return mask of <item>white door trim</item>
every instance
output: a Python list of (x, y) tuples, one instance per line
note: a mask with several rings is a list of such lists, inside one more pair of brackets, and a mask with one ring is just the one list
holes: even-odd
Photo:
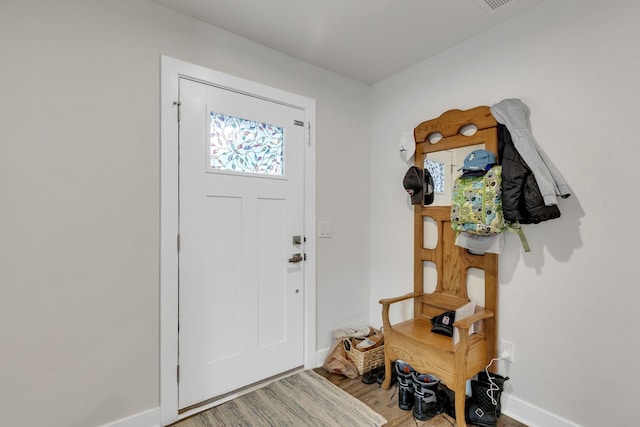
[(315, 228), (316, 218), (315, 127), (316, 104), (314, 100), (165, 56), (161, 56), (160, 131), (160, 213), (160, 404), (162, 426), (179, 420), (177, 374), (178, 352), (178, 263), (177, 250), (178, 216), (178, 144), (177, 107), (174, 103), (179, 99), (179, 78), (184, 77), (268, 99), (274, 100), (301, 108), (305, 111), (305, 120), (307, 145), (305, 151), (305, 174), (304, 227), (306, 239), (305, 252), (307, 256), (304, 275), (304, 294), (305, 326), (304, 363), (306, 368), (315, 368), (316, 344), (316, 282), (316, 233)]

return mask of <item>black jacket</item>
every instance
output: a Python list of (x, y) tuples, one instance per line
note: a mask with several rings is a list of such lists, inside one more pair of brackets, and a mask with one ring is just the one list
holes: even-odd
[(509, 222), (518, 222), (522, 224), (536, 223), (560, 217), (560, 211), (557, 205), (546, 206), (534, 176), (529, 168), (516, 149), (512, 141), (510, 133), (504, 125), (498, 123), (499, 158), (502, 165), (502, 192), (503, 212), (505, 220)]

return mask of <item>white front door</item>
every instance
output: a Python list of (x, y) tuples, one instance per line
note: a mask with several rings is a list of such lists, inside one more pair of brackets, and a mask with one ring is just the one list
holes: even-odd
[(180, 78), (179, 171), (179, 408), (193, 406), (272, 376), (304, 365), (304, 263), (304, 184), (305, 112), (301, 109), (228, 89)]

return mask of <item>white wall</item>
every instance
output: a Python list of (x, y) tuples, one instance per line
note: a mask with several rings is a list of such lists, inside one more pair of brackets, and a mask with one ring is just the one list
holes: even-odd
[[(637, 302), (640, 296), (635, 264), (640, 256), (632, 211), (640, 148), (637, 135), (637, 122), (640, 115), (639, 89), (640, 61), (638, 54), (640, 3), (633, 1), (564, 0), (549, 1), (504, 24), (375, 85), (372, 92), (371, 203), (371, 296), (372, 322), (379, 318), (380, 309), (377, 300), (412, 290), (412, 213), (401, 183), (406, 167), (399, 159), (396, 146), (403, 131), (453, 108), (465, 109), (480, 105), (491, 105), (505, 98), (520, 97), (530, 108), (534, 135), (571, 185), (574, 196), (560, 202), (562, 218), (538, 225), (524, 226), (533, 252), (523, 253), (516, 235), (508, 235), (505, 252), (500, 259), (500, 336), (515, 343), (515, 363), (503, 370), (511, 376), (507, 392), (515, 400), (540, 408), (584, 426), (636, 426), (635, 409), (640, 368), (637, 363), (636, 326), (640, 318)], [(530, 418), (531, 425), (552, 425), (535, 420)]]
[(503, 25), (370, 88), (172, 12), (144, 0), (3, 0), (0, 4), (0, 194), (2, 206), (0, 217), (0, 350), (0, 412), (6, 425), (91, 426), (115, 420), (158, 406), (159, 290), (159, 55), (164, 54), (317, 99), (318, 183), (318, 220), (333, 222), (333, 239), (318, 239), (318, 349), (327, 348), (334, 327), (380, 322), (378, 299), (410, 290), (412, 279), (412, 216), (401, 182), (405, 169), (395, 148), (402, 132), (451, 108), (467, 108), (511, 97), (521, 97), (531, 108), (534, 134), (571, 184), (575, 195), (561, 202), (562, 218), (526, 229), (533, 251), (523, 255), (516, 238), (509, 235), (500, 268), (501, 336), (514, 342), (517, 362), (510, 367), (509, 395), (586, 426), (629, 425), (639, 370), (624, 350), (630, 349), (639, 315), (633, 306), (639, 295), (631, 265), (638, 256), (632, 216), (617, 213), (621, 201), (631, 198), (623, 185), (637, 176), (635, 125), (639, 111), (637, 78), (640, 65), (637, 54), (639, 3), (631, 1), (566, 0), (546, 3)]
[(334, 238), (319, 240), (317, 281), (318, 349), (329, 347), (332, 328), (367, 323), (369, 314), (368, 261), (369, 87), (267, 49), (144, 0), (3, 0), (0, 4), (0, 195), (0, 324), (4, 325), (0, 338), (0, 411), (3, 425), (84, 427), (106, 423), (159, 406), (159, 55), (163, 54), (317, 99), (317, 218), (333, 223)]

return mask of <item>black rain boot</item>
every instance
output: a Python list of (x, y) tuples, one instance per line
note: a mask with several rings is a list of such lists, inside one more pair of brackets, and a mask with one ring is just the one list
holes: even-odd
[[(504, 377), (500, 375), (493, 373), (488, 374), (484, 369), (477, 374), (478, 381), (482, 382), (486, 384), (492, 389), (491, 393), (497, 402), (496, 411), (496, 417), (499, 417), (501, 414), (501, 395), (504, 390), (504, 383), (509, 380), (509, 377)], [(491, 383), (489, 377), (498, 388), (496, 391), (495, 387), (491, 387)]]
[(398, 391), (399, 407), (404, 410), (409, 410), (413, 408), (414, 402), (414, 387), (412, 377), (412, 373), (415, 372), (411, 366), (402, 362), (396, 362), (394, 369), (397, 376), (399, 392)]
[(456, 418), (455, 411), (455, 392), (449, 388), (445, 385), (441, 383), (440, 388), (437, 393), (438, 393), (439, 397), (443, 403), (443, 408), (445, 413), (454, 419)]
[(466, 419), (467, 423), (476, 425), (482, 427), (496, 427), (497, 423), (497, 416), (496, 412), (497, 406), (500, 396), (500, 392), (496, 390), (492, 390), (490, 384), (485, 383), (472, 379), (471, 384), (472, 395), (468, 402), (470, 403), (466, 409)]
[(438, 400), (437, 390), (441, 381), (432, 375), (426, 374), (419, 374), (414, 372), (412, 376), (415, 393), (415, 403), (413, 413), (415, 418), (422, 421), (426, 421), (443, 412), (442, 402)]

